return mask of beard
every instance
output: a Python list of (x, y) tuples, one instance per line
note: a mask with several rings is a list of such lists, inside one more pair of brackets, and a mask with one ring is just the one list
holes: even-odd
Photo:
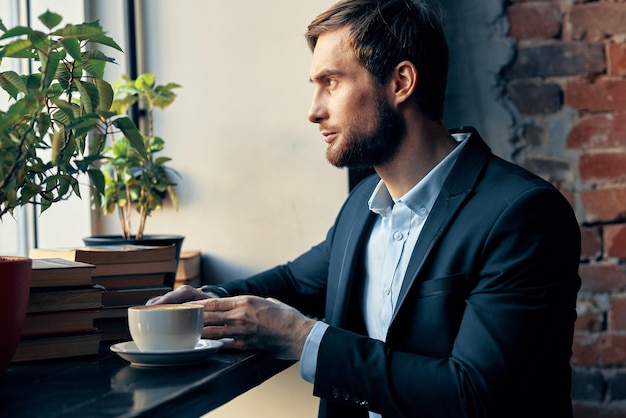
[(338, 144), (337, 148), (328, 148), (326, 154), (327, 160), (336, 167), (343, 168), (368, 168), (386, 163), (397, 154), (400, 145), (406, 131), (406, 124), (401, 117), (382, 96), (378, 95), (376, 102), (377, 113), (373, 115), (373, 124), (369, 124), (359, 123), (366, 116), (361, 114), (354, 120), (358, 122), (346, 131), (342, 143)]

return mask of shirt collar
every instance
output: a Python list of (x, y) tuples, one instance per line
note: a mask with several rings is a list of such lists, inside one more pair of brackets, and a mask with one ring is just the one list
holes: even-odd
[[(395, 201), (401, 202), (411, 209), (416, 215), (424, 218), (428, 215), (434, 205), (436, 199), (439, 194), (444, 183), (466, 142), (466, 139), (471, 135), (468, 133), (460, 133), (453, 136), (460, 144), (432, 169), (427, 175), (402, 197)], [(384, 182), (380, 180), (373, 192), (368, 202), (370, 211), (384, 217), (390, 216), (394, 202)]]

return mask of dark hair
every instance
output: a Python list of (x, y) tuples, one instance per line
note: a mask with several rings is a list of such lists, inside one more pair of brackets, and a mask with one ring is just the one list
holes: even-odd
[(439, 15), (423, 0), (341, 0), (311, 22), (306, 33), (307, 42), (313, 52), (319, 37), (326, 32), (336, 30), (346, 26), (350, 28), (351, 40), (355, 54), (359, 60), (380, 84), (384, 84), (397, 64), (404, 60), (412, 62), (418, 68), (418, 78), (415, 97), (424, 115), (430, 119), (438, 121), (442, 118), (448, 68), (449, 52)]

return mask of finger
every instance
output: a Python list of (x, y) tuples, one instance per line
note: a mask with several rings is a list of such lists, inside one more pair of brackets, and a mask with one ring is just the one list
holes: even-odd
[(247, 303), (247, 300), (251, 297), (245, 296), (234, 296), (236, 297), (211, 298), (202, 302), (205, 307), (205, 312), (225, 312), (234, 310), (241, 307)]
[(163, 295), (148, 300), (147, 305), (159, 304), (174, 303), (183, 303), (188, 301), (205, 299), (209, 296), (203, 292), (199, 291), (193, 287), (188, 285), (183, 285), (174, 290), (167, 293)]
[(223, 325), (219, 326), (213, 325), (205, 326), (203, 329), (202, 337), (207, 339), (216, 340), (229, 339), (236, 340), (236, 335), (233, 329)]
[(158, 304), (161, 298), (161, 296), (157, 296), (150, 299), (146, 302), (146, 305), (151, 305)]

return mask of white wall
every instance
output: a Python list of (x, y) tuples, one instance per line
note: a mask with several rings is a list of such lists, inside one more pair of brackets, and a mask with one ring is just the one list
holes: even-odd
[[(284, 0), (268, 2), (249, 0), (235, 2), (180, 0), (174, 1), (153, 0), (145, 2), (146, 21), (146, 71), (155, 72), (159, 83), (176, 82), (182, 85), (175, 103), (164, 111), (156, 110), (155, 131), (166, 140), (165, 154), (173, 158), (172, 165), (182, 176), (179, 191), (181, 204), (178, 212), (169, 209), (155, 215), (148, 222), (147, 233), (178, 233), (186, 236), (184, 247), (199, 249), (211, 256), (212, 268), (222, 262), (251, 270), (258, 270), (292, 258), (322, 239), (347, 193), (347, 174), (327, 164), (324, 155), (324, 145), (316, 127), (305, 119), (313, 90), (308, 81), (310, 54), (303, 36), (307, 24), (333, 1), (300, 1)], [(117, 232), (117, 225), (104, 225), (108, 232)]]

